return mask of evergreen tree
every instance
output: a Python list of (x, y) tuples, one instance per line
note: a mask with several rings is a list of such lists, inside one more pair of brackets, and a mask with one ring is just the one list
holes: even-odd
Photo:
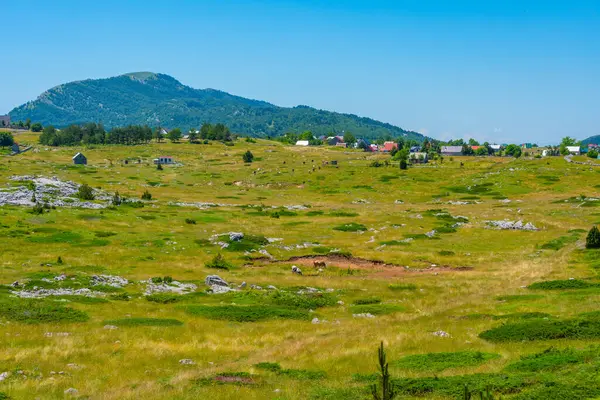
[(586, 248), (589, 249), (599, 249), (600, 247), (600, 230), (596, 227), (598, 226), (593, 226), (589, 232), (587, 237), (586, 240)]

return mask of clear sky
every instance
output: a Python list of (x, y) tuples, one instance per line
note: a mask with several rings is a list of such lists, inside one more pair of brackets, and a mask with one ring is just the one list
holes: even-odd
[(600, 1), (466, 0), (363, 1), (343, 0), (281, 0), (213, 1), (141, 0), (65, 1), (1, 0), (0, 12), (3, 56), (0, 60), (0, 114), (8, 111), (56, 85), (75, 80), (106, 77), (137, 71), (164, 72), (195, 88), (212, 88), (285, 106), (304, 105), (367, 116), (442, 139), (474, 137), (492, 142), (555, 142), (566, 134), (580, 139), (600, 133)]

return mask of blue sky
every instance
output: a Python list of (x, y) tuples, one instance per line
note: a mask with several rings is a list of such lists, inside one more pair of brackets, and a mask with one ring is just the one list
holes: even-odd
[(196, 88), (214, 88), (284, 106), (304, 105), (367, 116), (442, 139), (474, 137), (493, 142), (554, 142), (567, 135), (582, 139), (600, 132), (600, 1), (463, 0), (367, 1), (312, 0), (254, 1), (162, 1), (156, 0), (52, 1), (2, 0), (2, 44), (9, 54), (0, 61), (0, 114), (34, 98), (50, 87), (73, 80), (107, 77), (135, 71), (153, 71), (172, 75), (183, 83)]

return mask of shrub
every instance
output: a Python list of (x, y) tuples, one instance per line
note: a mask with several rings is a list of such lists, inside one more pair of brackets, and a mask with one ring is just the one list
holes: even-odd
[(405, 160), (401, 160), (399, 166), (400, 169), (402, 170), (406, 170), (408, 166), (407, 161)]
[(379, 393), (379, 389), (377, 384), (371, 385), (371, 392), (374, 400), (393, 400), (399, 393), (394, 386), (391, 381), (388, 366), (389, 368), (386, 358), (383, 341), (382, 341), (378, 350), (379, 372), (380, 376), (379, 378), (381, 389), (381, 394)]
[(205, 267), (210, 268), (217, 269), (228, 270), (233, 267), (231, 264), (226, 261), (222, 254), (219, 253), (209, 262), (205, 264)]
[(284, 376), (288, 377), (292, 379), (315, 380), (322, 379), (327, 376), (326, 372), (322, 371), (307, 370), (295, 369), (283, 369), (285, 370), (280, 370), (278, 374)]
[(413, 284), (391, 284), (387, 287), (390, 289), (396, 291), (413, 291), (417, 290), (417, 286)]
[(282, 319), (307, 320), (311, 317), (308, 311), (270, 306), (235, 306), (231, 305), (219, 306), (214, 306), (194, 305), (185, 308), (186, 312), (192, 315), (200, 316), (208, 319), (241, 322), (253, 322), (271, 319)]
[(158, 163), (157, 166), (157, 170), (163, 170), (163, 167), (161, 163)]
[(385, 315), (400, 312), (406, 311), (405, 307), (400, 305), (390, 304), (371, 304), (367, 305), (356, 305), (349, 307), (350, 311), (354, 314), (358, 314), (369, 313), (375, 315)]
[(80, 185), (77, 193), (77, 197), (81, 200), (85, 200), (87, 201), (94, 200), (94, 197), (93, 190), (90, 186), (86, 184), (81, 184), (83, 185)]
[(560, 320), (562, 321), (544, 320), (537, 319), (535, 320), (512, 323), (508, 323), (492, 329), (482, 332), (478, 337), (493, 342), (503, 342), (526, 341), (542, 340), (565, 339), (589, 339), (600, 338), (600, 320), (587, 319)]
[(188, 218), (186, 218), (185, 221), (186, 225), (187, 224), (195, 225), (196, 223), (196, 221), (192, 219)]
[(586, 357), (585, 353), (580, 351), (576, 351), (572, 349), (566, 349), (562, 350), (551, 347), (540, 353), (522, 356), (520, 360), (507, 366), (506, 371), (530, 372), (551, 371), (558, 370), (570, 364), (581, 363), (585, 361)]
[(308, 293), (300, 295), (295, 293), (280, 291), (276, 291), (269, 295), (268, 301), (273, 304), (292, 308), (309, 309), (313, 309), (335, 305), (337, 299), (332, 295), (325, 293)]
[(372, 298), (368, 298), (358, 299), (354, 301), (354, 304), (357, 305), (364, 305), (377, 304), (381, 303), (381, 299), (373, 297)]
[(528, 286), (529, 289), (540, 290), (554, 290), (577, 289), (582, 289), (599, 286), (598, 284), (592, 283), (586, 281), (574, 279), (568, 280), (557, 280), (537, 282), (532, 284)]
[(173, 319), (147, 318), (128, 318), (124, 319), (107, 320), (103, 324), (114, 325), (123, 327), (142, 326), (182, 326), (183, 322)]
[(272, 372), (278, 372), (282, 369), (279, 363), (263, 362), (253, 365), (257, 368), (265, 370)]
[(120, 195), (118, 191), (117, 190), (114, 194), (111, 203), (112, 201), (112, 205), (116, 206), (120, 206), (122, 202), (121, 196)]
[(249, 150), (245, 152), (242, 157), (244, 162), (247, 163), (252, 163), (254, 158), (254, 155)]
[(345, 232), (352, 232), (367, 231), (367, 227), (365, 225), (353, 222), (346, 224), (337, 226), (332, 229)]
[(145, 190), (141, 197), (142, 201), (143, 200), (149, 201), (152, 200), (152, 194), (147, 190)]
[(45, 209), (43, 205), (38, 202), (35, 203), (35, 204), (29, 212), (32, 214), (36, 215), (40, 215), (45, 213)]
[(0, 305), (0, 316), (12, 321), (28, 324), (49, 323), (65, 323), (84, 322), (88, 320), (88, 315), (81, 311), (74, 309), (41, 301), (14, 301)]
[(128, 301), (130, 300), (130, 296), (126, 293), (124, 292), (122, 293), (114, 294), (109, 297), (111, 300), (122, 301)]
[(586, 248), (589, 249), (599, 249), (600, 247), (600, 230), (596, 227), (598, 226), (593, 226), (589, 232), (586, 239)]
[(174, 294), (170, 293), (158, 293), (146, 296), (146, 300), (152, 302), (163, 304), (168, 304), (177, 302), (181, 300), (181, 296), (179, 295)]
[(422, 354), (416, 354), (402, 358), (393, 364), (401, 368), (424, 371), (440, 372), (452, 368), (477, 366), (486, 362), (501, 357), (497, 354), (487, 353), (472, 351), (465, 351), (461, 352), (446, 352)]

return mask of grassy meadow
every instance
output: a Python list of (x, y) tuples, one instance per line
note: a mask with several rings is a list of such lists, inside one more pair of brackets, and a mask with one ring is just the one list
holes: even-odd
[[(452, 399), (460, 397), (465, 383), (475, 390), (486, 388), (506, 399), (600, 399), (600, 311), (600, 251), (584, 250), (585, 236), (593, 224), (600, 224), (600, 202), (589, 198), (600, 197), (600, 168), (568, 163), (561, 157), (534, 159), (455, 157), (402, 171), (396, 166), (373, 168), (370, 163), (390, 157), (331, 147), (300, 148), (268, 141), (200, 144), (166, 143), (139, 146), (49, 147), (37, 145), (36, 133), (18, 133), (14, 139), (35, 148), (21, 155), (0, 158), (0, 187), (12, 187), (11, 175), (54, 176), (138, 200), (146, 189), (152, 194), (151, 202), (100, 209), (57, 208), (41, 215), (31, 214), (30, 207), (0, 206), (0, 375), (0, 392), (14, 399), (62, 399), (66, 397), (97, 399), (370, 399), (369, 385), (376, 382), (378, 344), (384, 340), (392, 374), (402, 398)], [(30, 300), (13, 297), (10, 284), (16, 281), (28, 286), (82, 287), (95, 274), (117, 275), (133, 282), (121, 289), (104, 288), (104, 297), (59, 296)], [(141, 280), (164, 276), (199, 286), (194, 293), (146, 298)], [(207, 294), (204, 278), (215, 273), (235, 287), (246, 281), (246, 288), (223, 294)], [(486, 222), (504, 220), (531, 222), (538, 231), (491, 229)], [(213, 237), (230, 232), (244, 232), (244, 239), (223, 249)], [(168, 154), (181, 164), (157, 170), (151, 159)], [(219, 253), (231, 265), (228, 270), (205, 267)], [(88, 159), (88, 166), (72, 166), (71, 157), (81, 150)], [(256, 156), (253, 163), (245, 164), (241, 157), (248, 149)], [(302, 268), (303, 276), (291, 273), (292, 264)], [(313, 266), (314, 260), (326, 262), (326, 268)], [(62, 273), (70, 279), (53, 282)]]

